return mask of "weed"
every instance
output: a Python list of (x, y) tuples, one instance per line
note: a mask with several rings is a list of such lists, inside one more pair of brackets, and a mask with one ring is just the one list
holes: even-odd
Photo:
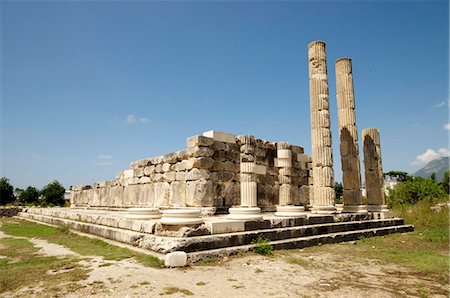
[(177, 287), (166, 287), (165, 289), (164, 287), (164, 292), (160, 293), (160, 295), (171, 295), (177, 293), (181, 293), (188, 296), (192, 296), (193, 294), (192, 292), (186, 289), (182, 289)]
[(270, 245), (270, 240), (261, 235), (258, 235), (256, 239), (252, 240), (251, 243), (255, 245), (253, 249), (254, 252), (263, 255), (271, 255), (273, 251), (273, 246)]
[(198, 286), (202, 286), (206, 285), (206, 283), (201, 281), (199, 282), (197, 282), (196, 285)]

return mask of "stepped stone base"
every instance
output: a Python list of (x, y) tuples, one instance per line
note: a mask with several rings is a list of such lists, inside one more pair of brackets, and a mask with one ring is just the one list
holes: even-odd
[[(230, 220), (225, 216), (216, 216), (200, 218), (205, 223), (199, 224), (195, 227), (177, 226), (177, 232), (161, 234), (159, 230), (162, 225), (159, 220), (131, 220), (126, 218), (127, 212), (118, 212), (61, 208), (28, 208), (17, 214), (22, 218), (54, 225), (67, 225), (72, 229), (140, 247), (163, 255), (177, 251), (182, 251), (187, 253), (188, 260), (193, 262), (209, 256), (222, 256), (250, 250), (255, 246), (251, 242), (260, 235), (270, 240), (270, 244), (276, 249), (300, 248), (321, 243), (335, 243), (343, 241), (355, 240), (362, 236), (366, 237), (412, 231), (414, 226), (404, 224), (402, 219), (397, 218), (385, 219), (373, 219), (375, 215), (370, 213), (362, 214), (356, 213), (329, 215), (306, 212), (306, 218), (287, 218), (277, 217), (270, 213), (260, 214), (263, 218), (259, 220)], [(191, 210), (197, 217), (199, 210)], [(187, 210), (177, 210), (179, 215)]]
[(366, 205), (345, 205), (344, 203), (342, 210), (342, 212), (347, 213), (368, 213)]
[(329, 205), (331, 206), (312, 206), (311, 211), (312, 213), (323, 214), (334, 214), (338, 212), (335, 206)]

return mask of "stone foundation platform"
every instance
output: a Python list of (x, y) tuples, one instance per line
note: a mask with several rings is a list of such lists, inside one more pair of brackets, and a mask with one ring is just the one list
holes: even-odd
[(307, 212), (305, 218), (293, 218), (277, 217), (272, 213), (263, 213), (263, 220), (231, 220), (221, 215), (202, 217), (204, 223), (185, 226), (174, 226), (161, 224), (159, 219), (142, 220), (128, 219), (126, 211), (115, 211), (67, 208), (28, 208), (17, 214), (20, 218), (32, 220), (54, 225), (67, 225), (72, 229), (143, 248), (163, 255), (176, 251), (185, 251), (188, 255), (188, 259), (193, 262), (212, 256), (223, 256), (251, 250), (255, 245), (251, 243), (260, 235), (270, 240), (270, 244), (276, 249), (284, 249), (301, 248), (313, 245), (355, 240), (364, 237), (378, 236), (400, 232), (413, 231), (413, 225), (405, 225), (403, 219), (398, 218), (380, 219), (373, 219), (377, 216), (370, 213), (362, 214), (355, 213), (327, 215), (314, 214)]

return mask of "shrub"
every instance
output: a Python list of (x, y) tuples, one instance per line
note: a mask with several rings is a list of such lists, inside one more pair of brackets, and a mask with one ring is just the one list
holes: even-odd
[(29, 186), (26, 190), (20, 192), (18, 196), (18, 199), (20, 203), (26, 204), (37, 203), (39, 198), (39, 190), (34, 187)]
[(390, 207), (396, 206), (404, 204), (414, 204), (420, 201), (427, 201), (431, 202), (438, 201), (442, 200), (446, 195), (444, 188), (438, 183), (430, 178), (426, 178), (416, 177), (411, 180), (403, 182), (397, 184), (390, 190), (387, 198), (387, 202)]
[(272, 254), (273, 250), (273, 247), (267, 243), (270, 243), (270, 240), (261, 235), (258, 235), (257, 238), (251, 241), (252, 244), (255, 244), (255, 247), (253, 249), (254, 252), (263, 255), (268, 255)]
[(7, 177), (2, 177), (0, 180), (0, 205), (4, 205), (12, 202), (15, 200), (14, 191), (14, 189), (12, 185), (10, 184), (9, 179), (5, 178)]
[(57, 181), (53, 181), (41, 190), (41, 194), (43, 198), (43, 205), (63, 206), (65, 202), (64, 198), (65, 188)]

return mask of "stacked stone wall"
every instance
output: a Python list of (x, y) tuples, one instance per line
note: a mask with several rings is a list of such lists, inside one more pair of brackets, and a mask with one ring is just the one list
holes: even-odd
[[(224, 141), (212, 137), (200, 136), (194, 136), (187, 139), (187, 149), (156, 157), (139, 160), (131, 163), (129, 169), (118, 174), (116, 179), (93, 184), (76, 186), (72, 188), (71, 206), (76, 207), (115, 207), (119, 208), (136, 207), (206, 207), (227, 208), (231, 206), (240, 204), (240, 140), (232, 135), (226, 134), (229, 138)], [(255, 159), (259, 169), (265, 170), (256, 173), (258, 206), (265, 210), (274, 210), (279, 201), (279, 188), (281, 184), (279, 177), (289, 177), (292, 182), (292, 197), (295, 204), (307, 205), (309, 201), (309, 190), (311, 161), (309, 156), (305, 155), (302, 147), (290, 145), (293, 158), (292, 168), (288, 170), (281, 169), (287, 173), (279, 173), (280, 169), (276, 166), (277, 160), (277, 154), (276, 143), (255, 138), (254, 154), (247, 157)]]

